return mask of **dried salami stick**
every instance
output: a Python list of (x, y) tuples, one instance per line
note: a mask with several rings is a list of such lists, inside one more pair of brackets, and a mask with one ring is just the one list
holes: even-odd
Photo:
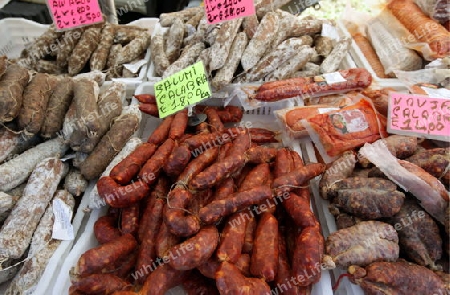
[(80, 169), (84, 177), (89, 180), (99, 177), (111, 161), (120, 151), (126, 144), (129, 139), (138, 128), (140, 120), (140, 113), (135, 112), (130, 106), (130, 109), (126, 110), (117, 118), (115, 120), (108, 132), (104, 135), (98, 144), (85, 161), (81, 164)]
[(179, 58), (173, 63), (169, 66), (168, 66), (161, 77), (165, 78), (173, 74), (178, 72), (183, 69), (191, 65), (195, 62), (202, 51), (205, 47), (204, 43), (203, 42), (199, 42), (184, 48)]
[(163, 221), (163, 211), (165, 200), (161, 199), (156, 199), (153, 205), (149, 210), (147, 207), (144, 213), (150, 214), (150, 219), (144, 224), (139, 225), (144, 226), (141, 241), (141, 243), (139, 247), (138, 256), (135, 267), (136, 271), (143, 270), (142, 273), (145, 275), (138, 277), (138, 282), (143, 283), (147, 277), (147, 273), (146, 268), (153, 263), (156, 258), (156, 249), (157, 235), (160, 229), (161, 225)]
[(211, 83), (213, 87), (214, 87), (218, 90), (227, 85), (232, 81), (235, 72), (241, 60), (241, 57), (247, 45), (248, 41), (248, 36), (243, 32), (239, 32), (234, 39), (224, 66), (219, 69), (216, 73)]
[(179, 18), (183, 20), (183, 22), (187, 21), (192, 17), (204, 10), (203, 7), (190, 7), (192, 8), (187, 8), (183, 10), (179, 11), (166, 13), (162, 13), (159, 18), (160, 18), (160, 25), (163, 27), (170, 27), (176, 19), (180, 19)]
[(147, 30), (146, 28), (130, 25), (122, 26), (124, 25), (115, 25), (114, 27), (115, 31), (114, 38), (114, 44), (126, 44), (130, 42), (135, 38), (142, 32)]
[(212, 45), (211, 54), (212, 58), (210, 64), (210, 70), (216, 70), (221, 68), (226, 65), (227, 58), (230, 52), (231, 47), (241, 25), (243, 20), (244, 19), (240, 18), (223, 23), (217, 32), (217, 37), (216, 35), (215, 41)]
[(56, 158), (48, 158), (37, 164), (30, 177), (23, 195), (18, 202), (5, 222), (0, 232), (0, 257), (7, 258), (20, 258), (25, 252), (32, 238), (33, 233), (37, 226), (61, 179), (67, 172), (68, 168), (62, 161)]
[(205, 207), (201, 208), (199, 214), (200, 220), (206, 224), (211, 224), (215, 222), (221, 218), (246, 208), (251, 205), (260, 203), (272, 197), (272, 192), (268, 186), (261, 186), (245, 191), (236, 193), (224, 200), (213, 201)]
[(155, 68), (154, 70), (156, 76), (163, 76), (163, 74), (166, 70), (171, 64), (168, 59), (165, 52), (164, 47), (164, 39), (162, 35), (156, 35), (151, 38), (150, 45), (150, 49), (152, 53), (151, 58)]
[(18, 127), (24, 130), (25, 134), (34, 134), (38, 133), (45, 119), (45, 114), (50, 97), (56, 85), (57, 81), (56, 77), (45, 74), (37, 73), (31, 81), (26, 87), (23, 93), (23, 103), (18, 118)]
[(270, 213), (266, 212), (261, 217), (256, 229), (255, 236), (251, 258), (250, 272), (255, 276), (264, 278), (267, 281), (273, 281), (277, 273), (278, 261), (278, 241), (279, 237), (278, 230), (278, 220)]
[(107, 73), (107, 77), (105, 78), (109, 79), (119, 77), (122, 75), (123, 66), (118, 65), (117, 63), (117, 59), (122, 49), (122, 45), (120, 44), (113, 44), (110, 49), (106, 65)]
[(56, 63), (58, 67), (63, 68), (67, 66), (69, 57), (74, 48), (79, 41), (80, 37), (81, 37), (83, 32), (86, 29), (83, 27), (81, 28), (77, 28), (64, 32), (64, 36), (62, 37), (64, 41), (60, 46), (58, 51), (57, 52)]
[(120, 52), (117, 58), (117, 65), (120, 65), (131, 62), (136, 59), (140, 57), (140, 55), (149, 47), (151, 40), (151, 35), (147, 32), (141, 32), (138, 37), (134, 39), (128, 44), (123, 47)]
[(167, 33), (167, 40), (165, 46), (165, 50), (167, 58), (171, 64), (178, 59), (180, 55), (184, 35), (185, 31), (184, 28), (184, 24), (181, 19), (175, 19), (169, 29)]
[(254, 14), (255, 15), (245, 16), (242, 24), (243, 30), (246, 34), (249, 40), (252, 39), (256, 31), (259, 24), (259, 22), (257, 16)]
[(1, 79), (3, 75), (6, 71), (7, 67), (7, 60), (6, 56), (2, 56), (4, 57), (0, 57), (0, 79)]
[(297, 17), (296, 17), (292, 23), (291, 21), (291, 26), (289, 30), (288, 31), (288, 37), (297, 37), (307, 35), (313, 35), (318, 33), (321, 32), (324, 21), (320, 19), (304, 20)]
[[(61, 243), (61, 240), (53, 239), (52, 234), (54, 219), (53, 205), (49, 204), (34, 233), (32, 238), (28, 255), (29, 260), (26, 260), (19, 271), (10, 284), (5, 294), (14, 294), (31, 292), (38, 283), (41, 276), (48, 262), (58, 247)], [(75, 201), (71, 194), (65, 190), (61, 190), (56, 192), (53, 200), (56, 201), (62, 202), (72, 210), (75, 205)]]
[(116, 219), (111, 216), (107, 215), (105, 216), (101, 216), (94, 224), (94, 235), (99, 243), (102, 244), (110, 242), (120, 237), (121, 235), (120, 231), (119, 230), (116, 225)]
[(41, 35), (31, 44), (30, 48), (26, 48), (21, 55), (27, 57), (31, 58), (31, 65), (34, 65), (35, 62), (40, 59), (45, 55), (44, 52), (46, 52), (49, 48), (63, 33), (57, 32), (54, 24), (53, 24)]
[(340, 41), (336, 44), (331, 52), (324, 60), (320, 66), (321, 73), (330, 73), (335, 71), (339, 69), (339, 66), (342, 61), (347, 54), (349, 49), (351, 45), (351, 38), (344, 38), (344, 39)]
[(18, 65), (12, 64), (14, 65), (9, 65), (0, 82), (0, 122), (7, 122), (11, 121), (16, 118), (22, 105), (23, 99), (23, 93), (25, 88), (28, 83), (29, 79), (29, 75), (28, 70)]
[(115, 33), (115, 29), (113, 25), (106, 23), (101, 32), (101, 36), (100, 41), (97, 47), (90, 58), (90, 71), (96, 70), (100, 71), (104, 69), (106, 65), (110, 50), (114, 40)]
[(68, 147), (59, 137), (42, 143), (24, 152), (18, 156), (1, 165), (0, 166), (0, 175), (3, 175), (0, 179), (0, 191), (8, 191), (26, 181), (26, 180), (38, 163), (48, 157), (63, 156)]
[(88, 182), (82, 175), (79, 169), (72, 167), (69, 171), (64, 180), (64, 188), (74, 196), (79, 197), (86, 189), (89, 183)]
[(293, 74), (299, 70), (303, 68), (313, 55), (315, 50), (308, 46), (302, 46), (297, 49), (297, 54), (295, 55), (289, 60), (276, 69), (265, 78), (268, 80), (281, 80), (289, 77)]
[(99, 115), (98, 119), (99, 123), (99, 128), (95, 135), (88, 136), (82, 143), (80, 147), (80, 150), (85, 153), (91, 153), (97, 145), (101, 139), (107, 132), (111, 126), (114, 120), (121, 114), (123, 110), (122, 105), (122, 99), (125, 95), (126, 91), (126, 87), (125, 83), (113, 81), (110, 86), (105, 92), (101, 94), (98, 104), (98, 111)]
[(190, 214), (186, 214), (185, 210), (192, 199), (192, 193), (185, 189), (180, 187), (176, 187), (168, 194), (168, 204), (164, 212), (164, 221), (168, 227), (171, 232), (176, 235), (182, 237), (187, 237), (192, 235), (196, 233), (200, 230), (200, 222), (198, 218)]
[(125, 234), (117, 239), (91, 249), (82, 254), (77, 263), (71, 271), (72, 274), (77, 277), (85, 277), (92, 274), (100, 272), (104, 268), (108, 266), (113, 261), (117, 261), (125, 257), (137, 248), (137, 243), (134, 237), (130, 234)]
[(211, 257), (218, 244), (219, 238), (219, 234), (217, 228), (214, 226), (205, 226), (194, 236), (180, 244), (176, 245), (169, 250), (170, 253), (180, 253), (180, 255), (176, 255), (169, 260), (169, 265), (176, 270), (189, 270), (198, 266)]
[(144, 165), (141, 169), (138, 175), (138, 178), (141, 179), (150, 185), (155, 182), (156, 179), (159, 175), (162, 170), (162, 168), (167, 160), (175, 145), (175, 143), (172, 139), (168, 138), (156, 151), (151, 157)]
[(83, 31), (79, 41), (74, 48), (68, 60), (68, 69), (69, 75), (73, 76), (79, 73), (83, 68), (87, 62), (94, 51), (97, 47), (101, 37), (101, 27), (91, 27)]
[(278, 30), (279, 20), (277, 12), (270, 12), (265, 14), (260, 23), (253, 37), (249, 42), (241, 58), (241, 63), (244, 70), (247, 71), (254, 67), (258, 62), (270, 46)]
[(48, 104), (45, 115), (44, 121), (41, 128), (40, 132), (41, 136), (47, 138), (55, 136), (56, 133), (61, 130), (63, 126), (64, 116), (68, 110), (73, 98), (73, 83), (72, 79), (67, 77), (59, 80), (52, 93), (49, 99)]

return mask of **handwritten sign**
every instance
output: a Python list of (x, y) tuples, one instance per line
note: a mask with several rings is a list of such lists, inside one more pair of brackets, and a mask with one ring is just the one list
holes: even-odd
[(426, 96), (398, 93), (391, 93), (389, 97), (388, 106), (388, 132), (398, 134), (420, 136), (427, 138), (450, 141), (450, 98), (431, 98)]
[(202, 100), (211, 96), (211, 92), (209, 86), (207, 78), (202, 61), (197, 63), (186, 68), (160, 81), (155, 84), (155, 94), (159, 111), (159, 117), (163, 118), (167, 116), (183, 109), (187, 106), (201, 101)]
[(98, 23), (103, 21), (103, 18), (101, 10), (99, 6), (98, 0), (47, 0), (50, 11), (55, 25), (58, 30), (62, 30), (88, 25)]
[(255, 14), (255, 8), (253, 0), (204, 0), (204, 4), (205, 12), (207, 16), (207, 20), (209, 24), (219, 23), (220, 22), (251, 15)]

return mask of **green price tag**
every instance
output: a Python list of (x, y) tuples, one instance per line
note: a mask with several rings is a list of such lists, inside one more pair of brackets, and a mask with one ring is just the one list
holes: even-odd
[(211, 92), (206, 74), (204, 68), (203, 63), (200, 61), (160, 81), (155, 84), (155, 94), (160, 118), (163, 118), (167, 116), (183, 109), (189, 105), (191, 105), (211, 96)]

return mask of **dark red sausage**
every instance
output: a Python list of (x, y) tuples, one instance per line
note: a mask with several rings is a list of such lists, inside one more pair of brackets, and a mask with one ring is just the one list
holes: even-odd
[(147, 196), (149, 192), (149, 188), (147, 184), (141, 180), (137, 181), (125, 186), (121, 186), (115, 182), (112, 178), (108, 176), (104, 176), (99, 179), (97, 183), (98, 192), (100, 196), (106, 203), (112, 207), (118, 208), (122, 208), (127, 207), (133, 204), (138, 202), (146, 196)]
[(114, 240), (120, 237), (122, 235), (121, 234), (119, 230), (116, 226), (116, 221), (114, 217), (110, 216), (101, 216), (94, 224), (94, 234), (97, 240), (100, 244), (103, 244)]
[(247, 224), (247, 220), (244, 216), (239, 213), (235, 213), (229, 217), (227, 222), (223, 230), (222, 230), (220, 242), (216, 252), (219, 261), (227, 261), (235, 264), (241, 255), (242, 249), (245, 239), (246, 228)]
[(164, 118), (160, 125), (155, 129), (149, 137), (147, 141), (147, 142), (155, 145), (158, 146), (164, 142), (168, 137), (171, 125), (174, 117), (173, 116), (169, 116), (165, 118)]
[(162, 145), (158, 147), (158, 148), (151, 158), (147, 161), (141, 169), (138, 175), (138, 178), (144, 181), (149, 185), (153, 184), (155, 182), (173, 149), (176, 143), (171, 139), (167, 139)]
[(121, 234), (125, 234), (129, 233), (136, 237), (138, 231), (139, 225), (139, 210), (140, 204), (136, 203), (128, 207), (122, 208), (121, 219)]
[(185, 210), (190, 202), (192, 198), (192, 193), (185, 189), (181, 187), (176, 187), (168, 194), (168, 203), (165, 209), (164, 214), (164, 221), (168, 227), (171, 232), (176, 235), (182, 237), (187, 237), (192, 235), (196, 233), (200, 230), (200, 223), (199, 219), (195, 216), (186, 213)]

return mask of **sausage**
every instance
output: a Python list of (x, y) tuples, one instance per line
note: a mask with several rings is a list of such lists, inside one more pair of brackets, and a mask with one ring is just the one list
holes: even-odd
[(223, 131), (225, 128), (221, 119), (217, 112), (217, 110), (213, 108), (206, 107), (204, 110), (204, 112), (207, 116), (207, 120), (213, 131)]
[(249, 135), (245, 133), (237, 136), (229, 152), (231, 156), (227, 156), (224, 160), (220, 162), (216, 162), (202, 172), (200, 172), (189, 184), (190, 189), (196, 189), (200, 190), (210, 188), (222, 180), (230, 176), (241, 169), (245, 164), (245, 154), (246, 150), (250, 147), (250, 140)]
[(341, 40), (333, 47), (333, 49), (329, 55), (325, 58), (320, 66), (321, 73), (329, 73), (334, 72), (338, 69), (340, 64), (344, 58), (346, 56), (351, 45), (351, 38), (345, 38)]
[(274, 179), (272, 187), (277, 191), (276, 195), (281, 195), (281, 192), (287, 192), (304, 185), (311, 179), (321, 174), (325, 170), (326, 166), (321, 163), (312, 163), (305, 166), (298, 168), (286, 174)]
[[(279, 251), (278, 260), (277, 275), (275, 276), (274, 283), (280, 290), (283, 294), (290, 295), (299, 295), (301, 294), (298, 289), (296, 282), (294, 287), (290, 281), (292, 277), (291, 272), (291, 266), (290, 266), (287, 254), (286, 243), (284, 237), (280, 232), (280, 237), (278, 240), (278, 247)], [(293, 279), (296, 280), (296, 278)]]
[(28, 83), (30, 77), (27, 69), (24, 68), (16, 64), (13, 64), (8, 66), (0, 81), (0, 122), (9, 122), (18, 116), (23, 100), (23, 93), (25, 88)]
[(169, 265), (176, 270), (190, 270), (200, 265), (210, 257), (211, 257), (217, 246), (219, 239), (219, 232), (215, 226), (205, 226), (194, 236), (188, 239), (182, 243), (174, 246), (169, 251), (170, 256)]
[(139, 110), (142, 112), (157, 118), (159, 118), (159, 110), (157, 105), (156, 104), (146, 103), (140, 103), (139, 106)]
[(199, 215), (200, 220), (206, 224), (210, 224), (215, 222), (222, 217), (226, 216), (243, 209), (251, 205), (260, 203), (263, 201), (272, 197), (272, 192), (269, 186), (259, 186), (246, 191), (236, 193), (231, 196), (225, 200), (214, 201), (204, 207), (200, 210)]
[(248, 190), (252, 188), (266, 184), (270, 177), (270, 169), (269, 164), (265, 163), (262, 163), (253, 168), (246, 176), (242, 182), (242, 183), (238, 190), (240, 192)]
[(146, 295), (164, 294), (170, 289), (181, 284), (188, 276), (190, 272), (182, 270), (176, 270), (174, 269), (166, 263), (159, 267), (148, 276), (139, 293), (139, 294)]
[(165, 118), (164, 118), (162, 122), (156, 128), (149, 137), (147, 141), (147, 142), (155, 145), (158, 146), (164, 142), (168, 137), (174, 116), (169, 116)]
[(347, 81), (324, 85), (314, 82), (314, 77), (300, 78), (292, 78), (280, 81), (271, 82), (267, 82), (261, 85), (256, 92), (256, 94), (253, 98), (260, 101), (272, 102), (287, 98), (298, 96), (307, 96), (312, 97), (341, 92), (347, 92), (353, 90), (365, 88), (371, 84), (372, 80), (372, 76), (366, 69), (358, 68), (338, 71)]
[(122, 259), (130, 254), (134, 250), (137, 248), (137, 242), (131, 234), (125, 234), (117, 239), (88, 250), (83, 254), (82, 254), (72, 272), (75, 276), (84, 277), (99, 272), (112, 263)]
[[(166, 223), (162, 222), (158, 233), (156, 237), (156, 255), (159, 257), (163, 257), (167, 256), (167, 253), (171, 247), (179, 243), (180, 239), (178, 236), (171, 233)], [(163, 211), (163, 213), (165, 209), (164, 207)], [(168, 205), (164, 206), (165, 207)]]
[(173, 140), (177, 140), (181, 138), (181, 137), (185, 132), (188, 122), (188, 111), (189, 110), (185, 109), (184, 110), (177, 112), (174, 116), (174, 118), (171, 125), (169, 133), (169, 138)]
[(276, 148), (269, 147), (263, 146), (255, 146), (250, 148), (249, 148), (246, 153), (246, 163), (256, 164), (273, 162), (276, 157), (278, 149)]
[(167, 67), (162, 76), (165, 78), (170, 76), (176, 73), (193, 64), (196, 60), (202, 51), (205, 47), (204, 43), (202, 41), (191, 45), (185, 46), (179, 58), (173, 63), (168, 67)]
[(162, 222), (162, 215), (165, 202), (163, 199), (156, 199), (150, 211), (143, 212), (150, 215), (151, 220), (149, 220), (146, 226), (144, 233), (142, 234), (141, 243), (139, 247), (138, 255), (135, 269), (137, 274), (140, 270), (143, 275), (138, 277), (137, 281), (141, 284), (143, 283), (149, 274), (147, 270), (148, 267), (151, 266), (156, 257), (156, 247), (155, 249), (156, 238)]
[(270, 213), (266, 212), (261, 217), (256, 229), (255, 238), (251, 258), (250, 271), (252, 275), (263, 278), (267, 281), (273, 281), (277, 273), (279, 251), (278, 250), (278, 241), (279, 237), (278, 228), (278, 220)]
[(113, 179), (119, 184), (123, 185), (127, 184), (137, 175), (141, 168), (146, 162), (155, 152), (157, 150), (157, 146), (154, 144), (148, 143), (144, 143), (139, 146), (129, 155), (124, 159), (117, 164), (111, 171), (109, 175)]
[(310, 193), (309, 188), (303, 188), (299, 190), (300, 196), (292, 192), (288, 195), (290, 196), (286, 198), (285, 197), (282, 203), (287, 212), (297, 226), (301, 228), (309, 227), (314, 225), (316, 221), (314, 214), (310, 208)]
[(247, 277), (251, 277), (250, 269), (250, 265), (251, 259), (249, 254), (242, 253), (244, 254), (241, 254), (235, 264), (236, 267), (241, 271), (243, 275)]
[(131, 205), (139, 201), (146, 196), (149, 192), (149, 187), (144, 181), (140, 180), (137, 181), (125, 186), (121, 186), (114, 181), (110, 176), (104, 176), (99, 179), (97, 183), (97, 187), (99, 195), (106, 203), (112, 207), (123, 208)]
[(127, 207), (121, 209), (121, 225), (120, 230), (123, 236), (123, 234), (131, 233), (134, 236), (136, 236), (138, 231), (139, 225), (139, 207), (140, 207), (139, 203), (135, 203)]
[(247, 222), (240, 213), (235, 213), (229, 217), (227, 222), (221, 234), (221, 239), (216, 251), (217, 258), (221, 261), (227, 261), (235, 264), (241, 255), (242, 249), (245, 239), (245, 237)]
[(72, 287), (78, 291), (87, 294), (111, 294), (116, 291), (120, 291), (130, 287), (130, 283), (114, 275), (110, 274), (92, 274), (82, 278), (73, 282), (72, 283)]
[(184, 31), (184, 24), (182, 20), (178, 18), (174, 19), (174, 20), (167, 33), (166, 47), (165, 45), (166, 55), (170, 63), (172, 63), (177, 60), (180, 54), (181, 49), (183, 41)]
[(319, 183), (319, 188), (322, 199), (329, 199), (329, 192), (334, 184), (350, 176), (354, 169), (357, 161), (355, 153), (352, 151), (345, 151), (338, 159), (334, 161), (331, 165), (324, 173)]
[(157, 104), (155, 95), (151, 94), (134, 94), (133, 97), (134, 97), (140, 102), (142, 103)]
[(210, 70), (216, 70), (222, 68), (226, 63), (227, 57), (229, 56), (231, 47), (241, 25), (243, 20), (242, 17), (238, 19), (234, 19), (223, 23), (218, 30), (215, 40), (211, 47), (212, 47), (211, 54), (212, 58), (210, 64)]
[(67, 165), (57, 158), (48, 158), (38, 163), (30, 176), (22, 196), (17, 202), (0, 230), (0, 257), (7, 258), (20, 258), (24, 254), (32, 239), (33, 234), (53, 195), (56, 191), (59, 183), (68, 170)]
[(215, 255), (212, 255), (207, 261), (198, 266), (197, 265), (197, 270), (199, 270), (201, 274), (208, 278), (215, 279), (215, 275), (221, 263), (217, 258)]
[(156, 180), (174, 147), (176, 143), (172, 139), (168, 138), (162, 145), (158, 147), (158, 148), (151, 158), (146, 162), (139, 172), (138, 177), (144, 181), (149, 185), (153, 184)]
[(215, 281), (207, 278), (197, 271), (195, 270), (190, 273), (188, 278), (182, 283), (183, 288), (187, 295), (220, 295), (215, 285)]
[(202, 171), (212, 163), (215, 161), (219, 152), (219, 148), (217, 146), (212, 148), (208, 149), (197, 156), (190, 162), (179, 176), (177, 181), (186, 184), (190, 182), (196, 175)]
[(252, 210), (250, 209), (249, 209), (247, 210), (248, 218), (246, 214), (246, 217), (248, 221), (246, 227), (245, 233), (244, 242), (242, 249), (242, 253), (251, 254), (253, 250), (254, 238), (257, 225), (257, 221), (255, 216)]
[(226, 199), (232, 195), (235, 191), (235, 183), (234, 179), (230, 177), (224, 180), (219, 184), (216, 186), (212, 201), (217, 201)]
[(190, 214), (186, 215), (185, 209), (191, 201), (192, 197), (192, 193), (185, 189), (180, 187), (176, 187), (168, 194), (168, 204), (164, 212), (164, 221), (167, 225), (170, 231), (177, 236), (186, 237), (190, 236), (196, 233), (200, 230), (200, 222), (197, 217)]
[(183, 171), (187, 165), (191, 158), (191, 153), (186, 145), (176, 145), (173, 149), (166, 162), (163, 168), (164, 172), (169, 176), (174, 177), (180, 175)]
[(115, 225), (116, 224), (116, 220), (114, 217), (106, 215), (106, 216), (99, 217), (99, 218), (94, 224), (94, 235), (99, 243), (102, 244), (115, 240), (121, 236), (121, 232), (119, 230)]
[(262, 128), (248, 128), (250, 135), (252, 143), (262, 144), (269, 143), (277, 143), (278, 141), (276, 138), (276, 133), (270, 130), (269, 130)]

